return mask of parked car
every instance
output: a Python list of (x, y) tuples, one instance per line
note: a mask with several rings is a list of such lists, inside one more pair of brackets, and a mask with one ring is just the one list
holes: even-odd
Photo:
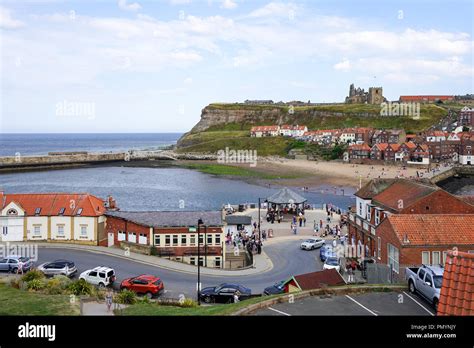
[(134, 292), (138, 294), (143, 294), (150, 298), (159, 295), (164, 292), (164, 284), (160, 278), (152, 275), (141, 275), (131, 278), (125, 279), (121, 282), (120, 289), (127, 289)]
[(20, 270), (24, 272), (26, 272), (30, 270), (33, 266), (33, 262), (27, 257), (18, 256), (12, 255), (13, 256), (8, 256), (2, 259), (0, 259), (0, 271), (5, 271), (9, 272), (16, 273)]
[(336, 269), (339, 273), (341, 268), (340, 266), (339, 259), (339, 258), (331, 256), (325, 260), (323, 267), (323, 269)]
[(336, 253), (333, 250), (332, 246), (328, 245), (323, 245), (320, 250), (320, 260), (324, 262), (328, 257), (336, 257)]
[(406, 268), (405, 276), (408, 282), (409, 291), (412, 293), (418, 293), (431, 302), (437, 312), (444, 271), (444, 268), (440, 266), (428, 266), (424, 265), (418, 268), (416, 267)]
[(284, 285), (286, 281), (282, 281), (275, 283), (275, 284), (264, 289), (264, 293), (265, 295), (269, 295), (280, 294), (284, 292)]
[(77, 271), (74, 261), (64, 260), (54, 260), (56, 261), (48, 262), (44, 263), (38, 266), (38, 270), (42, 271), (46, 276), (63, 275), (68, 277), (72, 277)]
[(111, 268), (100, 266), (93, 269), (84, 271), (80, 274), (79, 279), (83, 279), (87, 282), (91, 284), (96, 285), (100, 287), (105, 287), (113, 284), (116, 278), (115, 271)]
[(224, 283), (214, 287), (207, 287), (202, 289), (199, 294), (201, 300), (202, 300), (206, 303), (212, 303), (216, 302), (225, 303), (232, 303), (234, 300), (234, 295), (237, 291), (240, 293), (239, 300), (243, 300), (249, 298), (251, 294), (251, 290), (241, 285), (232, 284)]
[(319, 238), (311, 238), (309, 239), (308, 239), (301, 244), (301, 249), (304, 250), (311, 250), (322, 247), (325, 243), (325, 242), (323, 239)]

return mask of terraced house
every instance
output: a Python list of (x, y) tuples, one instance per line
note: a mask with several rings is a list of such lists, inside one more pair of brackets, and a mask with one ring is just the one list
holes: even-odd
[(102, 199), (87, 193), (50, 193), (28, 194), (5, 194), (0, 191), (0, 200), (2, 232), (0, 236), (0, 242), (31, 241), (63, 242), (96, 245), (98, 240), (104, 233), (105, 218), (104, 214), (107, 209), (107, 205)]

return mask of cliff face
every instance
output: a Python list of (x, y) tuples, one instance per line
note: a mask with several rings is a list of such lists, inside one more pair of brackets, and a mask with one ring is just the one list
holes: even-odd
[[(216, 107), (211, 104), (202, 110), (200, 121), (192, 128), (191, 133), (202, 132), (214, 126), (221, 126), (232, 123), (242, 125), (250, 125), (295, 124), (308, 124), (316, 118), (335, 117), (340, 117), (347, 116), (347, 113), (334, 111), (320, 110), (317, 108), (300, 108), (296, 107), (292, 110), (285, 106), (257, 105), (243, 105), (231, 104), (220, 107)], [(352, 116), (366, 117), (377, 116), (376, 112), (351, 112)]]

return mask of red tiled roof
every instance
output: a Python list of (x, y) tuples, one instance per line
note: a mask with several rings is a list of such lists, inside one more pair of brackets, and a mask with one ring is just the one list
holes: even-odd
[[(400, 211), (408, 207), (414, 203), (419, 199), (432, 193), (438, 190), (438, 187), (404, 179), (397, 179), (393, 184), (372, 198), (373, 202), (386, 208), (393, 211)], [(402, 207), (398, 209), (400, 201), (402, 203)]]
[(452, 315), (461, 316), (474, 315), (474, 254), (462, 252), (454, 252), (450, 251), (447, 256), (439, 302), (437, 315)]
[(99, 216), (105, 213), (104, 201), (97, 197), (87, 193), (40, 193), (38, 194), (4, 194), (4, 199), (0, 204), (2, 209), (12, 202), (21, 206), (27, 215), (34, 216), (37, 208), (42, 208), (38, 215), (43, 216), (54, 216), (59, 215), (60, 209), (65, 208), (63, 215), (66, 216), (72, 216), (77, 214), (79, 209), (82, 209), (81, 216)]
[(400, 144), (390, 144), (390, 146), (394, 151), (398, 151), (399, 147), (400, 149)]
[(411, 142), (406, 142), (405, 145), (410, 149), (415, 149), (417, 145), (410, 141)]
[(344, 285), (345, 283), (344, 279), (341, 276), (335, 269), (328, 269), (324, 270), (295, 276), (293, 278), (299, 286), (301, 290), (307, 290), (321, 288), (321, 285), (324, 284), (330, 286)]
[[(430, 215), (426, 214), (396, 214), (386, 217), (388, 221), (400, 242), (404, 245), (415, 246), (413, 245), (423, 246), (474, 245), (474, 214), (434, 214)], [(404, 241), (408, 238), (408, 242)]]
[(377, 143), (379, 144), (375, 144), (374, 146), (381, 151), (383, 151), (387, 148), (389, 144), (387, 143)]

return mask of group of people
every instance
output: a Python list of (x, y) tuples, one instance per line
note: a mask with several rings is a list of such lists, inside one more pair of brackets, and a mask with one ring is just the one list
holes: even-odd
[[(258, 235), (258, 231), (255, 227), (251, 235), (249, 235), (246, 231), (242, 230), (237, 233), (233, 234), (229, 231), (226, 236), (226, 244), (233, 246), (234, 250), (238, 250), (241, 248), (246, 249), (249, 253), (256, 254), (254, 253), (261, 254), (263, 244)], [(265, 231), (262, 231), (262, 239), (265, 240), (267, 236)]]

